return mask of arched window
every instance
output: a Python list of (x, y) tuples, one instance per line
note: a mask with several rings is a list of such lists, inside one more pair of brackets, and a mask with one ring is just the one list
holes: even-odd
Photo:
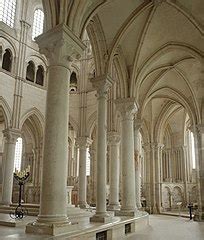
[(36, 75), (36, 84), (38, 84), (42, 86), (43, 86), (44, 80), (44, 70), (42, 66), (41, 65), (39, 66), (38, 67)]
[(14, 24), (15, 15), (16, 5), (16, 0), (0, 0), (0, 21), (4, 22), (4, 23), (13, 28)]
[(6, 49), (4, 54), (3, 57), (2, 68), (10, 72), (11, 72), (12, 62), (12, 55), (10, 50), (8, 49)]
[(22, 152), (22, 138), (19, 137), (17, 140), (15, 148), (15, 152), (14, 165), (14, 171), (16, 170), (20, 171), (21, 169)]
[(76, 92), (77, 90), (77, 77), (75, 72), (72, 72), (71, 76), (70, 77), (70, 92)]
[(35, 66), (33, 62), (31, 61), (29, 61), (26, 72), (26, 80), (33, 82), (34, 82), (35, 72)]
[(44, 18), (44, 14), (42, 10), (41, 9), (37, 9), (36, 11), (35, 9), (34, 16), (33, 27), (32, 36), (33, 41), (34, 39), (34, 38), (43, 33), (43, 28)]

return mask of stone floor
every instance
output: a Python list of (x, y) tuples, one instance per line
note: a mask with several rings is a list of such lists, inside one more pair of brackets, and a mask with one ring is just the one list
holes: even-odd
[(144, 231), (138, 232), (133, 235), (130, 236), (126, 239), (131, 240), (204, 240), (204, 222), (195, 222), (186, 218), (177, 217), (160, 215), (150, 215), (150, 226)]
[[(202, 223), (191, 221), (185, 218), (168, 216), (160, 215), (150, 215), (150, 226), (144, 231), (139, 231), (135, 234), (131, 234), (125, 239), (130, 240), (204, 240), (204, 223)], [(21, 224), (16, 227), (8, 227), (0, 226), (0, 240), (66, 240), (66, 236), (56, 237), (42, 236), (27, 234), (24, 233), (24, 226)], [(34, 219), (33, 217), (27, 217), (27, 221), (26, 219), (25, 222), (30, 221)], [(119, 239), (114, 239), (117, 240)]]

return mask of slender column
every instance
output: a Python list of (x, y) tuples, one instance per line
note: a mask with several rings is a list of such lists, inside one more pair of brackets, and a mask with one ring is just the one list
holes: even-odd
[(119, 152), (120, 136), (116, 133), (118, 132), (109, 132), (108, 135), (108, 141), (110, 152), (110, 194), (108, 210), (116, 210), (120, 209), (119, 196), (119, 162)]
[(94, 216), (90, 219), (92, 221), (105, 222), (110, 220), (110, 218), (106, 211), (106, 159), (107, 145), (106, 141), (107, 135), (106, 130), (107, 132), (107, 91), (110, 86), (112, 82), (110, 78), (107, 76), (103, 76), (96, 78), (92, 79), (92, 83), (95, 88), (96, 88), (97, 92), (98, 111), (97, 112), (97, 185), (96, 208), (96, 212)]
[(48, 70), (48, 84), (46, 110), (45, 132), (44, 145), (44, 151), (42, 173), (41, 193), (40, 206), (40, 212), (37, 221), (33, 224), (27, 225), (26, 230), (28, 232), (41, 232), (54, 235), (58, 233), (58, 230), (61, 233), (66, 230), (70, 223), (67, 217), (67, 192), (66, 190), (67, 184), (68, 144), (68, 127), (69, 97), (68, 93), (69, 89), (70, 68), (72, 58), (77, 54), (81, 53), (84, 46), (78, 38), (75, 37), (65, 25), (58, 25), (58, 26), (44, 34), (40, 35), (37, 39), (41, 52), (47, 56), (49, 65)]
[(16, 75), (15, 86), (13, 104), (12, 124), (13, 129), (14, 128), (19, 128), (20, 118), (22, 101), (23, 91), (23, 85), (25, 70), (25, 64), (27, 40), (29, 28), (32, 26), (25, 21), (24, 20), (20, 20), (21, 28), (20, 35), (20, 39), (18, 49), (19, 56), (18, 54), (18, 59), (16, 62)]
[(135, 189), (135, 174), (134, 151), (134, 144), (133, 125), (133, 121), (134, 115), (137, 109), (137, 106), (134, 98), (128, 98), (126, 99), (117, 99), (116, 102), (116, 106), (121, 115), (121, 120), (122, 134), (121, 138), (122, 158), (122, 200), (121, 213), (118, 214), (122, 215), (120, 214), (127, 215), (135, 215), (136, 210)]
[(155, 151), (155, 208), (153, 209), (154, 213), (160, 213), (161, 209), (161, 177), (161, 161), (162, 151), (163, 145), (161, 144), (156, 144), (154, 145)]
[(80, 207), (81, 208), (86, 208), (87, 206), (87, 185), (86, 168), (87, 150), (87, 149), (91, 143), (92, 142), (91, 139), (90, 139), (86, 137), (79, 137), (77, 140), (77, 144), (79, 148), (79, 200), (78, 204)]
[(19, 131), (17, 130), (11, 129), (7, 129), (3, 131), (3, 133), (5, 138), (4, 151), (4, 157), (3, 162), (4, 160), (3, 169), (3, 174), (2, 193), (2, 199), (1, 204), (4, 205), (10, 205), (12, 202), (13, 179), (14, 164), (15, 152), (15, 147), (17, 139), (20, 135)]
[(195, 140), (195, 144), (196, 160), (198, 172), (198, 184), (199, 194), (198, 207), (198, 211), (195, 215), (195, 217), (194, 219), (198, 221), (204, 221), (204, 124), (200, 125), (197, 125), (196, 127), (196, 131), (194, 131)]
[(142, 206), (141, 205), (141, 170), (140, 153), (140, 140), (141, 140), (139, 136), (139, 130), (141, 127), (141, 120), (139, 119), (135, 119), (134, 122), (134, 139), (135, 159), (135, 189), (136, 205), (139, 210)]

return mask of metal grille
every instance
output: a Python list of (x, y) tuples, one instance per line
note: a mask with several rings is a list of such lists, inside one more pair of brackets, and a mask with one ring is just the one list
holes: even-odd
[(107, 240), (107, 231), (103, 231), (103, 232), (96, 233), (96, 240)]
[(131, 233), (131, 223), (127, 223), (129, 224), (125, 224), (125, 234)]

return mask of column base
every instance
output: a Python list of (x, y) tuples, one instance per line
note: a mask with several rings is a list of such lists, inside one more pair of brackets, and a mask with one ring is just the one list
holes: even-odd
[(107, 210), (113, 211), (118, 210), (120, 210), (121, 205), (119, 204), (110, 204), (107, 206)]
[(12, 203), (11, 202), (7, 203), (3, 202), (0, 202), (1, 207), (2, 206), (6, 206), (7, 207), (11, 205)]
[(89, 208), (89, 205), (86, 203), (83, 202), (78, 204), (79, 208), (84, 209)]
[(137, 216), (138, 212), (139, 213), (138, 209), (135, 208), (135, 209), (130, 210), (122, 209), (118, 211), (115, 211), (116, 216), (128, 216), (133, 217)]
[(111, 217), (108, 213), (104, 212), (106, 213), (97, 213), (90, 218), (90, 222), (94, 222), (107, 223), (112, 222), (112, 218), (113, 220), (112, 215)]
[(30, 223), (26, 225), (26, 229), (25, 232), (28, 233), (42, 234), (46, 235), (50, 235), (55, 236), (60, 234), (72, 232), (77, 230), (77, 224), (75, 225), (71, 225), (71, 222), (67, 221), (68, 222), (54, 223), (48, 223), (50, 222), (45, 223), (41, 223), (37, 221), (36, 222)]
[(193, 220), (196, 221), (204, 222), (204, 212), (196, 212), (194, 216)]

